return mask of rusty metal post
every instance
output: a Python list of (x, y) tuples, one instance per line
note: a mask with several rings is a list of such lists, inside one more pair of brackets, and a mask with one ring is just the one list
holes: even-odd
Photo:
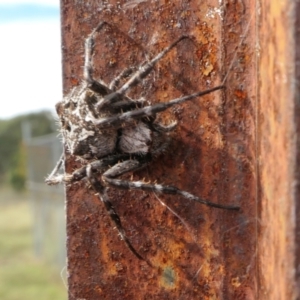
[[(61, 0), (64, 90), (65, 94), (83, 79), (84, 39), (101, 20), (112, 25), (103, 29), (96, 39), (95, 61), (96, 77), (108, 83), (125, 67), (134, 66), (152, 57), (183, 34), (192, 36), (192, 40), (186, 40), (164, 58), (142, 84), (130, 93), (133, 98), (144, 97), (152, 103), (168, 100), (215, 86), (225, 81), (226, 89), (171, 109), (160, 117), (166, 122), (176, 119), (179, 124), (168, 151), (146, 169), (135, 173), (133, 178), (173, 185), (209, 200), (225, 204), (234, 203), (242, 206), (239, 212), (214, 209), (176, 197), (136, 191), (110, 190), (110, 196), (114, 206), (121, 218), (126, 232), (136, 249), (153, 264), (153, 268), (136, 258), (120, 239), (102, 204), (83, 181), (67, 187), (67, 212), (69, 299), (285, 299), (295, 298), (295, 226), (292, 211), (295, 206), (294, 188), (295, 176), (295, 146), (294, 107), (295, 95), (292, 63), (295, 58), (291, 54), (295, 45), (290, 1), (266, 1), (260, 6), (257, 0), (237, 0), (219, 1), (215, 0), (165, 1), (100, 1), (96, 0), (76, 1)], [(81, 165), (72, 157), (67, 157), (66, 169), (69, 173)]]
[[(299, 256), (295, 243), (297, 235), (299, 244), (299, 225), (300, 219), (295, 220), (297, 205), (299, 215), (299, 190), (296, 194), (295, 184), (299, 173), (299, 163), (296, 159), (300, 148), (295, 145), (299, 137), (299, 103), (299, 88), (296, 84), (299, 80), (299, 54), (296, 58), (296, 45), (299, 50), (299, 1), (261, 1), (261, 19), (258, 36), (260, 51), (260, 58), (258, 62), (258, 94), (259, 102), (257, 117), (257, 156), (258, 178), (257, 182), (258, 192), (258, 206), (260, 225), (258, 248), (259, 282), (259, 299), (299, 299), (296, 291), (295, 279), (299, 274), (299, 260), (294, 259)], [(296, 74), (296, 65), (298, 70)]]

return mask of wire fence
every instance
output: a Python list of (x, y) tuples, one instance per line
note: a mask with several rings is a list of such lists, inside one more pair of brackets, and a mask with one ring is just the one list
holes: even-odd
[(33, 232), (35, 254), (49, 262), (64, 266), (66, 262), (66, 229), (65, 212), (64, 189), (62, 185), (53, 187), (47, 186), (44, 182), (46, 176), (51, 172), (62, 153), (62, 146), (56, 134), (51, 134), (41, 137), (31, 138), (27, 135), (25, 141), (28, 165), (28, 178), (27, 185), (30, 193), (31, 203), (34, 221)]

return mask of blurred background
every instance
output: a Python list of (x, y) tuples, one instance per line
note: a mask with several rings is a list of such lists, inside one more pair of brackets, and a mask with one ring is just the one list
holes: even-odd
[(0, 57), (1, 106), (0, 111), (0, 272), (0, 299), (6, 300), (49, 299), (67, 299), (67, 289), (65, 285), (66, 271), (64, 191), (62, 187), (47, 187), (44, 183), (45, 176), (50, 173), (61, 153), (62, 149), (56, 128), (54, 106), (62, 97), (60, 22), (59, 0), (0, 0), (0, 36), (1, 40)]

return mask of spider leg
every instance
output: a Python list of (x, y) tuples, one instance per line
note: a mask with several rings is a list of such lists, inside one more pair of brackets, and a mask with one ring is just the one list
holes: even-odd
[(58, 161), (54, 169), (53, 170), (46, 179), (45, 181), (48, 185), (52, 185), (57, 184), (61, 182), (61, 175), (57, 175), (59, 171), (62, 166), (64, 159), (64, 153), (62, 153), (61, 156)]
[(163, 102), (155, 104), (150, 106), (146, 106), (142, 108), (105, 118), (98, 119), (90, 117), (92, 121), (99, 129), (112, 128), (116, 128), (121, 127), (124, 125), (133, 123), (136, 120), (145, 117), (155, 116), (155, 114), (166, 110), (171, 107), (193, 99), (197, 97), (200, 97), (218, 90), (225, 88), (224, 86), (218, 86), (213, 88), (200, 92), (174, 99), (168, 102)]
[[(93, 61), (94, 43), (95, 43), (94, 39), (97, 32), (105, 25), (110, 25), (106, 22), (102, 22), (94, 29), (90, 35), (86, 40), (85, 45), (85, 53), (84, 76), (85, 81), (88, 83), (88, 88), (93, 91), (103, 96), (112, 94), (116, 87), (122, 79), (128, 76), (133, 72), (133, 68), (128, 68), (121, 72), (110, 84), (108, 88), (105, 83), (97, 81), (93, 78)], [(118, 98), (119, 103), (115, 103), (111, 106), (111, 110), (122, 111), (120, 110), (126, 111), (130, 109), (142, 106), (140, 101), (135, 101), (127, 97)], [(100, 106), (102, 108), (103, 99), (95, 106), (98, 111)]]
[[(87, 87), (91, 90), (103, 96), (113, 93), (113, 90), (120, 80), (124, 77), (130, 75), (130, 68), (123, 71), (110, 85), (108, 88), (105, 83), (97, 81), (93, 78), (93, 57), (94, 47), (95, 41), (94, 41), (96, 33), (100, 31), (104, 25), (110, 25), (106, 22), (101, 22), (92, 32), (86, 40), (85, 45), (85, 53), (84, 74), (84, 78), (88, 85)], [(124, 97), (123, 103), (112, 106), (112, 110), (121, 109), (126, 110), (127, 107), (135, 107), (137, 101), (134, 101), (128, 97)], [(95, 106), (97, 107), (99, 104)]]
[(145, 101), (146, 100), (142, 98), (138, 100), (129, 100), (126, 96), (125, 100), (120, 101), (112, 104), (110, 108), (113, 111), (117, 113), (125, 112), (128, 111), (139, 108), (143, 107), (143, 105)]
[[(119, 162), (122, 161), (130, 159), (130, 155), (128, 154), (117, 154), (98, 160), (94, 161), (89, 164), (93, 172), (99, 173), (103, 173), (110, 167), (108, 166), (114, 165)], [(81, 167), (83, 168), (78, 169), (72, 173), (69, 182), (72, 182), (79, 181), (86, 177), (86, 166)]]
[(147, 165), (148, 161), (139, 161), (135, 159), (130, 159), (116, 164), (110, 168), (105, 172), (102, 174), (103, 180), (108, 182), (109, 184), (109, 179), (113, 178), (118, 177), (126, 173), (136, 171), (143, 168)]
[(85, 53), (84, 74), (84, 78), (85, 80), (88, 84), (88, 88), (97, 93), (103, 96), (108, 94), (112, 92), (111, 91), (103, 82), (101, 83), (97, 81), (93, 78), (93, 58), (94, 46), (95, 42), (94, 40), (96, 33), (98, 33), (103, 27), (104, 26), (109, 24), (106, 22), (102, 22), (98, 24), (98, 25), (92, 32), (88, 37), (85, 42)]
[(150, 125), (152, 129), (158, 132), (164, 133), (173, 131), (176, 127), (177, 125), (177, 121), (175, 121), (171, 122), (168, 126), (167, 124), (166, 126), (159, 123), (151, 123)]
[(109, 184), (117, 188), (124, 189), (132, 189), (148, 191), (156, 192), (166, 194), (170, 194), (182, 196), (186, 199), (190, 200), (195, 201), (208, 206), (222, 209), (233, 210), (239, 210), (239, 206), (233, 205), (225, 205), (216, 203), (200, 198), (185, 191), (183, 191), (173, 186), (165, 186), (158, 184), (153, 184), (145, 183), (141, 181), (131, 181), (116, 179), (115, 178), (127, 172), (133, 171), (141, 168), (145, 166), (145, 163), (134, 160), (120, 162), (109, 169), (102, 175), (102, 179)]
[[(61, 183), (70, 183), (74, 182), (79, 181), (86, 177), (86, 166), (84, 166), (76, 170), (71, 174), (57, 174), (59, 170), (58, 165), (63, 162), (63, 154), (57, 165), (50, 175), (49, 175), (45, 181), (48, 185), (53, 185)], [(115, 154), (117, 155), (112, 155), (99, 160), (94, 161), (90, 163), (91, 168), (93, 172), (102, 173), (103, 173), (110, 167), (108, 166), (114, 165), (119, 162), (124, 160), (128, 160), (131, 156), (128, 154)]]
[(151, 72), (154, 67), (159, 60), (163, 57), (171, 50), (181, 41), (185, 39), (190, 38), (189, 36), (182, 36), (174, 42), (169, 46), (167, 47), (156, 56), (150, 61), (142, 64), (138, 71), (134, 73), (128, 81), (119, 89), (113, 93), (106, 95), (104, 99), (101, 104), (100, 106), (100, 103), (97, 107), (99, 111), (102, 107), (118, 101), (119, 101), (126, 92), (129, 89), (135, 86), (136, 85)]
[(130, 250), (137, 258), (146, 262), (151, 266), (152, 266), (150, 262), (138, 253), (129, 240), (122, 225), (120, 218), (114, 208), (108, 197), (107, 192), (107, 188), (103, 186), (97, 178), (95, 174), (94, 175), (90, 165), (89, 164), (86, 168), (86, 173), (89, 181), (92, 186), (97, 193), (99, 197), (99, 199), (103, 202), (106, 209), (111, 219), (114, 223), (115, 224), (120, 236)]
[(115, 91), (121, 80), (127, 77), (133, 73), (134, 69), (132, 67), (128, 67), (130, 68), (127, 68), (120, 73), (117, 77), (113, 79), (109, 86), (109, 88), (113, 91)]
[[(124, 97), (120, 98), (119, 101), (115, 102), (116, 103), (111, 103), (111, 108), (116, 111), (117, 110), (118, 112), (132, 110), (132, 109), (141, 108), (146, 100), (142, 98), (135, 100), (132, 99), (127, 96)], [(122, 79), (127, 77), (133, 73), (134, 69), (133, 67), (129, 67), (124, 70), (114, 79), (112, 81), (109, 86), (110, 91), (114, 91), (118, 88), (117, 87)], [(99, 110), (99, 107), (103, 107), (103, 100), (96, 105), (96, 109)]]

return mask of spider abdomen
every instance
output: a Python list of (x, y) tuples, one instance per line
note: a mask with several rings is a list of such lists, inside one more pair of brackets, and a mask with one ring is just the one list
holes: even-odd
[(142, 121), (138, 121), (135, 125), (136, 126), (126, 127), (122, 129), (122, 134), (121, 134), (118, 147), (121, 152), (126, 153), (146, 153), (150, 152), (151, 147), (152, 143), (152, 133), (147, 124), (143, 123)]

